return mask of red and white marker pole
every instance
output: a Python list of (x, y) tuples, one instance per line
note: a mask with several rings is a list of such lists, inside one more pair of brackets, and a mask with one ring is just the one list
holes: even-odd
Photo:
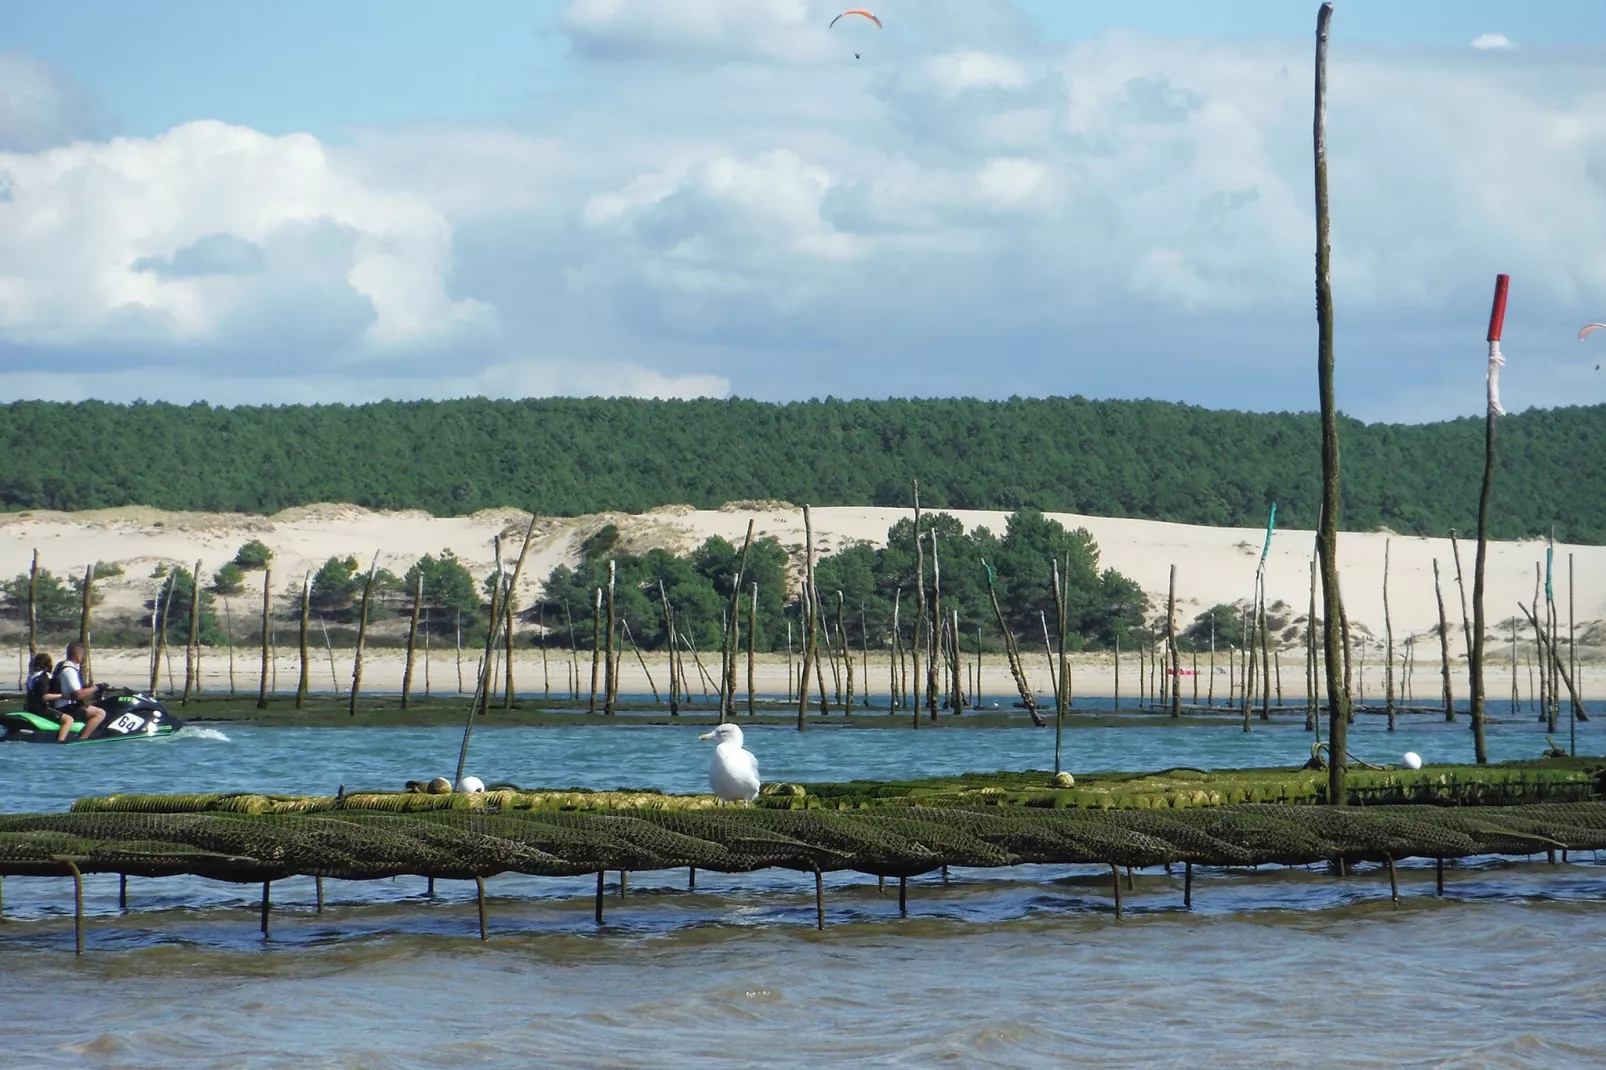
[(1489, 415), (1494, 416), (1504, 415), (1505, 411), (1499, 401), (1499, 371), (1505, 362), (1500, 349), (1500, 344), (1506, 309), (1510, 278), (1506, 273), (1497, 275), (1487, 337), (1488, 345), (1487, 399)]

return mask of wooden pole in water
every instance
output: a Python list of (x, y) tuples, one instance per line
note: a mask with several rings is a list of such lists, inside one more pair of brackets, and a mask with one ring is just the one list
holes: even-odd
[[(901, 585), (895, 588), (895, 595), (892, 626), (892, 646), (889, 656), (889, 715), (895, 712), (901, 703), (900, 676), (903, 657), (900, 616), (901, 602)], [(789, 647), (789, 669), (790, 667), (790, 645)]]
[(475, 876), (479, 929), (479, 938), (482, 943), (488, 940), (486, 895), (484, 880), (481, 876)]
[(604, 922), (604, 893), (605, 871), (598, 870), (596, 876), (596, 883), (594, 913), (595, 924), (601, 926)]
[(1113, 667), (1114, 671), (1113, 696), (1113, 710), (1120, 710), (1120, 647), (1119, 630), (1114, 632), (1113, 653)]
[(757, 612), (759, 594), (757, 581), (750, 584), (747, 641), (747, 695), (746, 704), (749, 717), (755, 715), (755, 699)]
[(80, 957), (84, 954), (84, 943), (83, 924), (84, 920), (83, 905), (82, 874), (74, 861), (66, 860), (65, 864), (74, 882), (74, 920), (75, 954)]
[(1497, 276), (1487, 339), (1489, 346), (1488, 404), (1485, 427), (1485, 464), (1479, 502), (1478, 543), (1474, 569), (1473, 622), (1470, 671), (1472, 678), (1471, 712), (1476, 764), (1487, 764), (1488, 758), (1485, 736), (1485, 710), (1482, 650), (1485, 630), (1484, 597), (1488, 534), (1488, 517), (1496, 455), (1496, 418), (1501, 411), (1497, 393), (1497, 370), (1502, 360), (1499, 349), (1510, 276), (1502, 274)]
[(1316, 727), (1318, 714), (1316, 651), (1317, 647), (1316, 636), (1317, 617), (1316, 612), (1316, 599), (1318, 562), (1313, 555), (1310, 564), (1309, 606), (1306, 625), (1305, 648), (1306, 702), (1307, 707), (1305, 729), (1312, 732)]
[(934, 527), (930, 532), (933, 583), (930, 613), (930, 647), (927, 661), (926, 704), (930, 717), (934, 722), (937, 718), (939, 705), (938, 662), (940, 656), (943, 613), (941, 603), (940, 561), (937, 534)]
[(1347, 672), (1340, 672), (1344, 638), (1347, 634), (1339, 584), (1337, 535), (1340, 517), (1340, 460), (1338, 422), (1334, 388), (1334, 332), (1330, 266), (1330, 224), (1326, 151), (1326, 65), (1329, 29), (1333, 8), (1329, 1), (1318, 10), (1313, 134), (1316, 219), (1316, 286), (1318, 330), (1318, 377), (1321, 413), (1323, 492), (1318, 538), (1325, 618), (1330, 624), (1325, 631), (1324, 658), (1326, 666), (1330, 712), (1329, 800), (1336, 805), (1346, 800), (1346, 738), (1350, 708)]
[(1262, 687), (1260, 720), (1269, 721), (1273, 682), (1272, 667), (1270, 663), (1270, 643), (1265, 590), (1265, 578), (1263, 572), (1257, 584), (1259, 591), (1259, 653), (1261, 665), (1261, 679)]
[(917, 479), (913, 481), (914, 524), (913, 533), (916, 555), (915, 591), (916, 595), (916, 617), (911, 645), (912, 671), (915, 693), (910, 704), (913, 711), (912, 726), (917, 730), (920, 724), (921, 654), (921, 635), (925, 619), (925, 585), (924, 544), (920, 524), (919, 484)]
[(1393, 732), (1396, 728), (1394, 665), (1394, 648), (1392, 624), (1388, 595), (1388, 583), (1390, 567), (1390, 552), (1391, 540), (1385, 539), (1385, 558), (1382, 585), (1386, 640), (1385, 683), (1385, 697), (1387, 721), (1387, 730)]
[(797, 691), (798, 712), (797, 717), (797, 731), (805, 731), (809, 686), (809, 672), (816, 654), (815, 608), (813, 597), (813, 552), (812, 525), (809, 507), (805, 504), (802, 508), (805, 531), (805, 574), (801, 598), (804, 633), (800, 640), (803, 655)]
[(86, 566), (82, 588), (80, 627), (78, 640), (83, 646), (81, 669), (83, 682), (87, 685), (93, 681), (91, 669), (91, 646), (90, 642), (94, 571), (95, 564)]
[(536, 514), (532, 511), (510, 581), (508, 593), (504, 601), (504, 699), (504, 709), (512, 709), (516, 688), (514, 664), (515, 660), (516, 638), (515, 633), (518, 585), (533, 537), (533, 530), (537, 519)]
[(1209, 677), (1207, 689), (1207, 705), (1213, 708), (1214, 702), (1214, 680), (1216, 672), (1216, 657), (1215, 615), (1212, 610), (1209, 619), (1210, 630), (1208, 667)]
[(838, 590), (837, 622), (839, 639), (842, 651), (846, 677), (845, 698), (843, 705), (844, 714), (851, 714), (856, 683), (855, 670), (845, 630), (845, 597), (843, 591)]
[(424, 640), (424, 695), (427, 701), (432, 696), (431, 671), (431, 632), (429, 618), (429, 606), (423, 606), (421, 630)]
[(311, 572), (304, 575), (303, 591), (299, 624), (299, 671), (295, 705), (298, 710), (303, 708), (310, 688), (310, 665), (309, 642), (310, 618), (310, 588)]
[(864, 682), (862, 704), (866, 707), (871, 706), (871, 685), (868, 664), (868, 643), (867, 614), (865, 604), (861, 601), (860, 613), (861, 623), (861, 672)]
[(125, 915), (128, 911), (127, 886), (127, 873), (119, 873), (119, 912)]
[(901, 917), (906, 917), (908, 912), (907, 907), (907, 876), (900, 876), (899, 881), (899, 912)]
[(32, 552), (32, 560), (29, 576), (27, 616), (28, 647), (30, 660), (38, 653), (37, 630), (37, 589), (39, 566), (39, 556), (36, 548)]
[(1185, 910), (1191, 911), (1192, 907), (1192, 903), (1193, 863), (1190, 861), (1185, 863), (1184, 886), (1184, 906)]
[(1442, 696), (1446, 722), (1453, 722), (1455, 718), (1454, 700), (1450, 667), (1448, 631), (1438, 560), (1434, 557), (1433, 562), (1434, 583), (1438, 614), (1441, 654)]
[(666, 634), (669, 665), (669, 679), (668, 683), (670, 712), (672, 716), (679, 716), (679, 698), (681, 683), (677, 673), (675, 629), (673, 614), (662, 579), (660, 577), (658, 584)]
[(1180, 666), (1175, 624), (1175, 602), (1176, 566), (1171, 564), (1169, 571), (1167, 630), (1167, 646), (1171, 670), (1170, 705), (1172, 718), (1180, 718), (1180, 694), (1177, 684), (1180, 678), (1179, 673)]
[[(541, 636), (541, 646), (543, 677), (543, 699), (550, 699), (549, 640), (550, 636), (545, 624), (545, 601), (538, 603), (537, 611), (538, 615), (537, 626)], [(428, 641), (428, 635), (426, 630), (426, 644)], [(639, 658), (640, 654), (639, 647), (637, 651)]]
[(1123, 916), (1123, 906), (1119, 867), (1114, 863), (1110, 863), (1114, 895), (1115, 915), (1117, 920), (1121, 920)]
[(1398, 908), (1400, 904), (1397, 875), (1395, 861), (1391, 854), (1386, 857), (1390, 881), (1391, 899), (1394, 906)]
[(352, 682), (348, 708), (349, 715), (355, 717), (361, 688), (365, 644), (374, 577), (377, 569), (378, 552), (376, 550), (365, 582), (359, 610), (359, 623), (354, 660)]
[(814, 873), (816, 912), (816, 926), (818, 931), (823, 931), (825, 924), (825, 915), (823, 885), (823, 874), (816, 866)]
[[(415, 588), (406, 649), (400, 704), (402, 709), (409, 709), (413, 681), (415, 653), (423, 600), (423, 570), (418, 568), (415, 579)], [(302, 632), (304, 645), (306, 629), (304, 615)]]
[[(457, 682), (457, 694), (461, 695), (463, 691), (462, 632), (462, 612), (459, 608), (455, 614), (455, 627), (454, 652)], [(571, 621), (571, 637), (572, 635), (572, 619)]]
[[(266, 709), (270, 671), (270, 652), (271, 636), (270, 627), (271, 605), (271, 564), (264, 569), (263, 598), (261, 620), (261, 659), (259, 689), (256, 708)], [(163, 629), (165, 634), (165, 618)]]
[(260, 908), (260, 928), (262, 936), (265, 941), (269, 936), (270, 902), (270, 890), (271, 882), (263, 881)]
[(661, 704), (662, 700), (654, 679), (638, 645), (628, 627), (627, 621), (621, 616), (622, 641), (628, 641), (631, 648), (634, 652), (652, 691), (655, 703)]
[(617, 575), (617, 559), (609, 559), (609, 577), (605, 600), (606, 611), (605, 618), (605, 636), (604, 715), (612, 716), (616, 714), (617, 676), (615, 669), (615, 598)]
[(168, 615), (171, 608), (171, 597), (177, 575), (170, 571), (167, 576), (165, 596), (159, 588), (158, 596), (153, 599), (153, 655), (151, 669), (149, 691), (155, 695), (159, 684), (162, 657), (166, 649)]
[(315, 913), (321, 915), (324, 911), (325, 898), (324, 889), (324, 878), (321, 876), (315, 876)]
[(593, 590), (593, 639), (590, 692), (587, 712), (594, 715), (597, 711), (597, 699), (602, 644), (601, 633), (601, 622), (603, 591), (600, 586)]

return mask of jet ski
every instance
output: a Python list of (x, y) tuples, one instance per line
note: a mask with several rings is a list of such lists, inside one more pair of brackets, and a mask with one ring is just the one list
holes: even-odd
[[(107, 689), (92, 702), (107, 712), (105, 719), (92, 736), (82, 738), (83, 722), (74, 720), (64, 745), (91, 744), (125, 740), (158, 738), (170, 736), (184, 728), (185, 722), (172, 715), (159, 699), (150, 694), (126, 689)], [(0, 742), (22, 742), (55, 744), (59, 728), (59, 718), (22, 711), (0, 712)]]

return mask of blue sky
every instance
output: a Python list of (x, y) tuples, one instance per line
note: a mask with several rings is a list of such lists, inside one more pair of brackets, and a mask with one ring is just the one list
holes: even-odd
[[(1308, 141), (1312, 3), (893, 0), (875, 6), (887, 27), (823, 26), (837, 7), (811, 0), (574, 0), (570, 3), (285, 2), (273, 5), (57, 1), (8, 4), (0, 28), (0, 397), (161, 397), (237, 402), (546, 393), (733, 394), (764, 397), (1075, 393), (1281, 410), (1313, 406)], [(1606, 400), (1599, 355), (1571, 339), (1580, 323), (1606, 317), (1606, 4), (1342, 0), (1334, 17), (1332, 138), (1341, 404), (1362, 418), (1419, 420), (1478, 410), (1483, 316), (1495, 271), (1514, 274), (1505, 392), (1509, 408)]]

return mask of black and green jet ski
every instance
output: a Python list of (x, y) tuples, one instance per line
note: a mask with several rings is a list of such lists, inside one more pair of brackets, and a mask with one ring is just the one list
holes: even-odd
[[(138, 739), (164, 738), (182, 730), (185, 723), (171, 714), (160, 700), (149, 694), (121, 689), (108, 690), (93, 703), (106, 711), (106, 717), (91, 737), (82, 738), (83, 721), (74, 721), (64, 745), (90, 744)], [(0, 711), (0, 742), (56, 743), (60, 718), (22, 711)]]

